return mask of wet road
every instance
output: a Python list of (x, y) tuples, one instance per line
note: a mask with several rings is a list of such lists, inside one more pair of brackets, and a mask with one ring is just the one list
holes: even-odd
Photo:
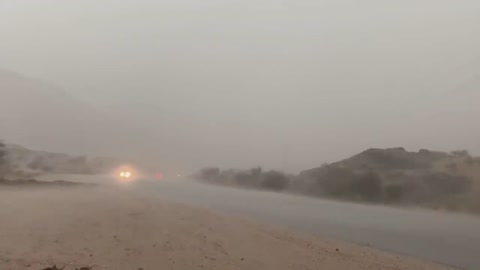
[(384, 250), (412, 256), (465, 269), (480, 269), (480, 218), (461, 214), (454, 214), (421, 210), (392, 208), (379, 206), (363, 205), (308, 198), (267, 192), (251, 191), (206, 185), (189, 181), (166, 181), (139, 182), (133, 188), (145, 196), (202, 207), (253, 217), (261, 222), (268, 223), (294, 230), (348, 241)]

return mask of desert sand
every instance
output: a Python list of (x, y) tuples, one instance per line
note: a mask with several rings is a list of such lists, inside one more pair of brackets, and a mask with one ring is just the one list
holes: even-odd
[(130, 191), (111, 187), (82, 188), (34, 189), (0, 189), (0, 270), (39, 270), (55, 264), (68, 270), (90, 265), (93, 270), (109, 269), (114, 270), (151, 270), (155, 269), (190, 270), (195, 269), (242, 270), (253, 269), (276, 270), (304, 269), (367, 270), (383, 269), (387, 270), (404, 269), (414, 270), (449, 269), (446, 267), (350, 244), (316, 237), (302, 236), (277, 228), (273, 228), (247, 220), (218, 214), (208, 210), (164, 202), (152, 201)]

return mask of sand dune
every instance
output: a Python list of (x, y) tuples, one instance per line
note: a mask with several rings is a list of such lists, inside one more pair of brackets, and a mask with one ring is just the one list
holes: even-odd
[(263, 269), (267, 270), (298, 269), (334, 269), (341, 270), (410, 269), (448, 269), (443, 267), (366, 248), (324, 239), (297, 236), (291, 233), (231, 217), (222, 216), (203, 209), (196, 209), (176, 204), (155, 202), (125, 190), (100, 188), (87, 188), (40, 190), (0, 190), (0, 265), (1, 270), (39, 269), (56, 264), (68, 270), (87, 265), (96, 269), (128, 270), (171, 269), (185, 270), (198, 269)]

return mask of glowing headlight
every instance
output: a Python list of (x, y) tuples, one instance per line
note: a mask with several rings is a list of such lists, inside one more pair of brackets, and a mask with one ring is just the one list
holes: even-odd
[(114, 170), (112, 175), (116, 181), (127, 183), (137, 181), (139, 178), (139, 174), (138, 172), (134, 167), (130, 166), (122, 166)]
[(131, 178), (133, 174), (131, 173), (133, 172), (127, 171), (121, 171), (119, 174), (120, 177), (123, 178)]

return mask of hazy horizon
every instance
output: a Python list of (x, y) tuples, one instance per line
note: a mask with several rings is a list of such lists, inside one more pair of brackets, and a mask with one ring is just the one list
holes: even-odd
[[(480, 131), (476, 117), (480, 112), (480, 32), (480, 2), (471, 0), (458, 2), (429, 0), (388, 2), (376, 0), (314, 1), (152, 1), (52, 1), (0, 0), (0, 67), (59, 86), (75, 100), (97, 109), (125, 124), (122, 145), (105, 146), (101, 153), (122, 154), (130, 151), (135, 158), (144, 157), (188, 169), (211, 165), (226, 167), (262, 166), (297, 171), (340, 159), (372, 147), (404, 147), (410, 150), (424, 148), (443, 151), (465, 149), (480, 155)], [(24, 138), (20, 141), (32, 147), (47, 150), (55, 147), (55, 142), (36, 138)], [(96, 153), (96, 146), (68, 144), (65, 152)], [(104, 142), (110, 138), (89, 138)]]

